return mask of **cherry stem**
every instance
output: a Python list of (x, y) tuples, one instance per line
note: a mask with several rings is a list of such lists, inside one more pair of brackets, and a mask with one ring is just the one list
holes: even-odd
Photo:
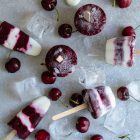
[(71, 32), (74, 33), (78, 31), (79, 30), (76, 30), (74, 31)]
[(134, 97), (130, 95), (130, 97), (137, 101), (138, 102), (140, 102), (140, 100), (138, 100)]
[(73, 132), (68, 133), (70, 134), (64, 135), (67, 137), (73, 134)]
[(121, 139), (123, 139), (128, 138), (126, 139), (131, 140), (129, 136), (129, 134), (125, 135), (118, 137)]
[(10, 51), (9, 56), (8, 54), (8, 59), (9, 59), (13, 51)]
[(40, 65), (45, 66), (46, 64), (45, 63), (41, 63)]
[(68, 105), (63, 102), (64, 101), (59, 100), (59, 102), (67, 108), (70, 107)]
[(134, 30), (137, 30), (140, 26), (139, 24)]
[(57, 14), (57, 21), (59, 21), (59, 16), (60, 18), (59, 12), (57, 8), (55, 8), (55, 10)]
[(112, 4), (114, 8), (116, 5), (116, 0), (113, 0), (113, 4)]
[(71, 99), (70, 100), (70, 101), (78, 105), (79, 105), (79, 103)]

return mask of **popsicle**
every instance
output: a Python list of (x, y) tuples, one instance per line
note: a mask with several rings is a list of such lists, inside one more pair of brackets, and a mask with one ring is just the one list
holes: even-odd
[(32, 56), (36, 56), (39, 55), (42, 49), (39, 43), (32, 38), (28, 35), (22, 31), (18, 28), (5, 21), (0, 23), (0, 45), (1, 45), (7, 48), (12, 50), (21, 52)]
[(79, 4), (81, 0), (65, 0), (66, 3), (71, 6), (75, 6)]
[(93, 117), (94, 118), (96, 119), (103, 116), (104, 115), (112, 109), (115, 108), (116, 104), (114, 95), (110, 87), (106, 86), (107, 87), (103, 86), (100, 86), (93, 89), (90, 89), (86, 90), (84, 100), (85, 98), (85, 101), (88, 105), (89, 106), (89, 110), (91, 113)]
[(118, 65), (126, 67), (132, 67), (134, 63), (134, 49), (135, 43), (136, 41), (134, 37), (130, 36), (125, 36), (127, 37), (120, 37), (114, 38), (107, 40), (106, 47), (106, 52), (105, 54), (106, 62), (113, 65)]
[[(96, 5), (92, 4), (87, 4), (85, 5), (84, 5), (78, 9), (75, 15), (74, 19), (74, 23), (77, 30), (78, 31), (82, 34), (87, 36), (91, 36), (96, 35), (101, 32), (104, 28), (105, 27), (107, 18), (106, 19), (106, 14), (102, 8)], [(75, 0), (70, 0), (73, 1)]]
[(84, 97), (85, 103), (77, 107), (71, 109), (67, 111), (61, 113), (52, 117), (52, 120), (57, 120), (72, 114), (82, 110), (88, 108), (94, 119), (100, 118), (101, 117), (110, 111), (114, 108), (115, 108), (116, 104), (115, 97), (110, 87), (108, 86), (99, 86), (92, 89), (89, 89), (85, 90), (84, 95)]
[(32, 102), (31, 104), (26, 107), (15, 116), (8, 124), (13, 130), (4, 140), (12, 140), (13, 137), (17, 134), (20, 139), (25, 139), (29, 136), (31, 132), (33, 132), (36, 127), (43, 117), (44, 117), (48, 110), (50, 106), (50, 101), (47, 97), (43, 96), (40, 97)]
[(64, 45), (57, 45), (53, 47), (52, 47), (48, 52), (45, 59), (46, 65), (49, 71), (55, 75), (59, 77), (65, 77), (69, 75), (69, 74), (74, 72), (75, 70), (75, 68), (78, 62), (77, 58), (77, 54), (76, 53), (73, 49), (68, 46)]

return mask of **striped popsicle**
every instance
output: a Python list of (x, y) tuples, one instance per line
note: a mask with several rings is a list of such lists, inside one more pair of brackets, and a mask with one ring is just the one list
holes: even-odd
[(42, 49), (39, 43), (32, 38), (28, 35), (22, 31), (18, 28), (5, 21), (0, 24), (0, 45), (1, 45), (9, 49), (20, 52), (24, 53), (28, 55), (35, 56), (39, 55)]

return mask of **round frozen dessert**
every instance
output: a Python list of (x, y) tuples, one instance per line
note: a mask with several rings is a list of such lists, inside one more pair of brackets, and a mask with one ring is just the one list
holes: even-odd
[(79, 4), (81, 0), (65, 0), (66, 3), (70, 6), (75, 6)]
[(86, 5), (85, 5), (80, 8), (79, 9), (76, 13), (75, 15), (75, 19), (74, 20), (75, 26), (80, 33), (85, 35), (90, 36), (95, 35), (102, 31), (106, 23), (106, 15), (104, 11), (98, 6), (93, 4), (88, 4)]
[(46, 67), (47, 65), (48, 70), (54, 74), (59, 77), (64, 77), (73, 72), (74, 70), (75, 72), (75, 65), (77, 65), (77, 56), (73, 49), (70, 48), (70, 47), (63, 45), (57, 45), (50, 49), (51, 50), (47, 53), (45, 61), (46, 63)]

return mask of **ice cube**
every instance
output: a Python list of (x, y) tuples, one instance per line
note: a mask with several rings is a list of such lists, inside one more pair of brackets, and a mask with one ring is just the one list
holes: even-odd
[[(129, 89), (129, 94), (133, 97), (138, 100), (140, 100), (140, 81), (135, 81), (131, 82), (131, 83), (127, 85), (128, 91)], [(132, 98), (131, 98), (132, 100), (134, 99)]]
[(85, 87), (86, 88), (93, 88), (95, 86), (104, 85), (105, 83), (105, 75), (104, 73), (101, 69), (97, 68), (93, 67), (95, 66), (83, 66), (85, 67), (80, 67), (82, 71), (83, 75), (82, 73), (79, 78), (79, 83)]
[[(85, 138), (86, 137), (82, 134), (78, 132), (77, 131), (75, 128), (75, 122), (72, 118), (72, 120), (65, 118), (63, 119), (58, 121), (54, 121), (54, 122), (50, 124), (49, 129), (49, 131), (51, 135), (52, 140), (57, 140), (55, 139), (60, 140), (65, 140), (73, 138), (71, 139), (73, 140), (79, 140), (77, 139), (84, 140)], [(69, 123), (72, 122), (74, 123)]]
[(41, 12), (39, 12), (34, 15), (33, 16), (27, 24), (27, 28), (32, 34), (41, 39), (42, 38), (45, 36), (49, 35), (50, 33), (54, 32), (56, 24), (56, 19), (47, 13)]
[(126, 102), (119, 102), (115, 109), (113, 110), (108, 114), (104, 123), (104, 127), (113, 132), (117, 134), (119, 134), (123, 133), (122, 131), (124, 130), (124, 126), (126, 121), (127, 111), (127, 106)]
[(130, 135), (134, 137), (134, 140), (139, 140), (140, 138), (140, 131), (139, 133), (140, 127), (140, 118), (139, 120), (140, 116), (140, 103), (135, 102), (131, 101), (128, 103), (127, 109), (128, 115), (127, 113), (126, 120), (127, 118), (126, 122), (125, 129), (129, 129), (127, 131), (129, 132), (126, 132), (130, 134)]
[(57, 136), (57, 139), (58, 140), (63, 140), (70, 136), (74, 133), (74, 128), (73, 128), (71, 123), (68, 122), (71, 122), (67, 119), (61, 119), (63, 120), (55, 121), (54, 122), (50, 124), (49, 129), (53, 140), (55, 140)]
[(35, 77), (30, 77), (32, 78), (28, 78), (21, 81), (19, 81), (15, 83), (13, 83), (14, 91), (17, 96), (18, 94), (18, 98), (19, 97), (21, 101), (29, 101), (37, 97), (41, 96), (40, 90), (37, 88), (37, 82)]
[(130, 134), (130, 136), (133, 136), (134, 140), (139, 140), (140, 132), (139, 134), (140, 126), (140, 112), (140, 104), (138, 102), (134, 102), (130, 100), (126, 102), (119, 101), (116, 108), (111, 112), (108, 114), (104, 123), (104, 127), (118, 135), (126, 134)]
[(83, 40), (84, 47), (86, 48), (86, 52), (89, 57), (95, 57), (95, 58), (104, 56), (104, 51), (102, 46), (103, 46), (101, 43), (99, 38), (96, 39), (96, 42), (92, 40), (94, 39), (92, 38), (85, 37)]

